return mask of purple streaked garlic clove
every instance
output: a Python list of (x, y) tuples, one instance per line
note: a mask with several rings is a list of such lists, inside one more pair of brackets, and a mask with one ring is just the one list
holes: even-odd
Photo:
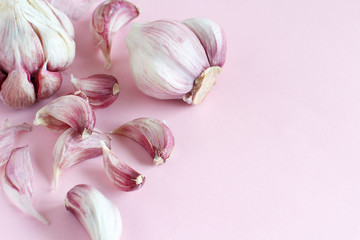
[(17, 125), (10, 124), (8, 120), (6, 120), (0, 127), (0, 166), (1, 166), (7, 162), (11, 154), (12, 149), (16, 148), (15, 147), (15, 137), (19, 132), (26, 131), (30, 131), (32, 126), (28, 125), (30, 124), (24, 123)]
[(34, 87), (30, 79), (30, 74), (18, 63), (15, 67), (15, 69), (11, 70), (2, 84), (0, 92), (3, 103), (11, 107), (16, 108), (25, 108), (30, 106), (34, 104), (36, 100), (35, 91)]
[(104, 56), (106, 61), (105, 68), (109, 69), (111, 66), (110, 54), (113, 37), (118, 30), (139, 15), (139, 11), (136, 6), (131, 3), (127, 1), (119, 0), (106, 0), (96, 7), (93, 13), (90, 27), (95, 44), (100, 48)]
[(94, 112), (92, 108), (88, 102), (82, 98), (74, 95), (66, 95), (58, 98), (47, 104), (37, 112), (35, 117), (34, 124), (37, 125), (42, 125), (48, 128), (59, 131), (63, 131), (70, 127), (75, 129), (84, 137), (90, 134), (94, 128), (96, 119)]
[(212, 25), (213, 21), (207, 20), (190, 19), (183, 22), (171, 20), (160, 20), (143, 24), (133, 24), (126, 39), (126, 43), (129, 51), (130, 63), (130, 69), (134, 80), (140, 91), (149, 96), (160, 99), (181, 99), (190, 104), (198, 104), (203, 101), (216, 81), (217, 77), (221, 71), (221, 66), (224, 64), (226, 52), (226, 42), (221, 28), (216, 24)]
[(3, 188), (5, 193), (14, 205), (15, 205), (24, 212), (32, 216), (41, 222), (45, 224), (50, 224), (47, 220), (36, 211), (32, 204), (32, 198), (33, 190), (32, 183), (33, 173), (29, 151), (29, 146), (24, 146), (13, 150), (9, 159), (4, 169), (2, 176), (2, 182)]
[(53, 158), (54, 162), (53, 164), (55, 188), (57, 185), (58, 179), (61, 174), (65, 169), (70, 167), (81, 162), (92, 158), (97, 157), (102, 155), (102, 148), (99, 141), (103, 141), (108, 148), (110, 148), (110, 136), (104, 133), (97, 129), (93, 130), (92, 134), (83, 139), (81, 135), (73, 128), (70, 128), (61, 134), (56, 143), (53, 150)]
[(71, 0), (49, 0), (50, 3), (56, 8), (60, 10), (66, 14), (71, 19), (76, 21), (80, 19), (90, 8), (93, 4), (100, 1), (101, 0), (75, 0), (77, 1)]
[(37, 100), (38, 99), (44, 99), (48, 98), (54, 94), (60, 89), (62, 82), (62, 78), (61, 73), (48, 71), (46, 67), (47, 62), (46, 62), (37, 75), (34, 82), (36, 89)]
[(223, 30), (220, 25), (213, 21), (209, 19), (205, 18), (193, 18), (182, 21), (183, 23), (191, 29), (196, 35), (198, 37), (206, 52), (209, 60), (210, 66), (214, 66), (223, 67), (226, 59), (226, 54), (227, 46), (226, 41), (225, 34)]
[(90, 104), (94, 108), (103, 108), (107, 107), (113, 103), (117, 98), (119, 94), (120, 90), (119, 84), (117, 79), (111, 75), (103, 74), (97, 74), (84, 78), (77, 78), (71, 75), (71, 81), (76, 91), (81, 91), (87, 98)]
[(120, 213), (116, 205), (107, 198), (99, 191), (95, 188), (89, 185), (81, 184), (74, 187), (68, 191), (65, 201), (65, 208), (74, 215), (74, 216), (84, 227), (92, 240), (119, 240), (122, 232), (122, 222)]
[(124, 124), (118, 128), (112, 131), (111, 133), (122, 135), (128, 137), (133, 140), (137, 142), (144, 147), (151, 156), (155, 165), (163, 164), (168, 160), (173, 150), (174, 144), (174, 138), (172, 133), (168, 126), (163, 122), (159, 120), (152, 118), (138, 118)]
[(106, 173), (110, 181), (114, 183), (120, 190), (125, 191), (132, 191), (137, 190), (141, 188), (145, 182), (145, 176), (144, 176), (133, 169), (128, 165), (120, 160), (106, 145), (102, 140), (101, 144), (103, 152), (103, 159)]

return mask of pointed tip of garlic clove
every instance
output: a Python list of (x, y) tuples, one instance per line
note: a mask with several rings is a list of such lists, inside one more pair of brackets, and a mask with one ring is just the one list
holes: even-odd
[(201, 103), (210, 91), (213, 85), (215, 85), (217, 76), (221, 73), (221, 68), (216, 66), (208, 68), (201, 74), (199, 78), (195, 80), (194, 85), (191, 91), (185, 95), (183, 99), (186, 103), (195, 105)]

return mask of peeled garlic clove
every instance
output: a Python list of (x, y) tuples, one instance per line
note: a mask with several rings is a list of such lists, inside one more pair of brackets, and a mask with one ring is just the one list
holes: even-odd
[(84, 137), (92, 132), (96, 121), (94, 112), (90, 105), (87, 101), (80, 97), (72, 95), (66, 95), (58, 98), (49, 103), (39, 110), (36, 114), (34, 122), (35, 125), (42, 125), (49, 128), (54, 130), (61, 131), (65, 130), (70, 127), (74, 128)]
[(74, 215), (87, 231), (92, 240), (119, 240), (122, 232), (122, 222), (119, 210), (118, 210), (117, 206), (108, 199), (100, 192), (95, 188), (89, 185), (81, 184), (72, 188), (67, 194), (65, 201), (65, 208)]
[(85, 94), (90, 104), (94, 108), (104, 108), (112, 104), (117, 98), (120, 92), (120, 88), (118, 82), (116, 78), (110, 75), (102, 74), (97, 74), (84, 78), (77, 78), (71, 75), (71, 81), (74, 87), (77, 91), (81, 91), (84, 95)]
[(225, 34), (223, 30), (220, 25), (209, 19), (203, 18), (192, 18), (183, 21), (183, 23), (191, 29), (196, 35), (199, 39), (203, 46), (206, 52), (211, 66), (217, 66), (221, 67), (224, 65), (226, 57), (226, 52), (227, 48)]
[(62, 82), (62, 78), (61, 73), (57, 72), (52, 72), (48, 71), (46, 67), (47, 63), (46, 62), (37, 75), (35, 79), (35, 82), (37, 99), (44, 99), (50, 97), (60, 89)]
[(107, 147), (110, 148), (110, 137), (106, 134), (95, 128), (92, 134), (83, 139), (82, 140), (82, 136), (74, 129), (70, 128), (62, 133), (58, 139), (54, 147), (53, 152), (53, 156), (54, 164), (53, 162), (55, 187), (57, 186), (58, 179), (61, 174), (65, 169), (70, 167), (81, 162), (92, 158), (97, 157), (102, 155), (102, 148), (100, 144), (100, 140), (104, 142)]
[(142, 187), (145, 182), (145, 177), (120, 160), (106, 145), (102, 140), (101, 144), (103, 152), (103, 157), (105, 169), (107, 175), (110, 181), (114, 183), (117, 187), (123, 191), (133, 191), (138, 189)]
[(63, 12), (70, 18), (76, 21), (77, 20), (87, 12), (94, 3), (99, 2), (99, 0), (79, 0), (73, 1), (75, 0), (49, 0), (50, 3), (55, 7)]
[(34, 104), (36, 100), (35, 91), (33, 84), (30, 80), (30, 76), (28, 72), (24, 68), (18, 64), (12, 71), (11, 70), (1, 86), (1, 90), (0, 92), (2, 101), (7, 105), (16, 108), (23, 108), (28, 107)]
[(123, 26), (139, 15), (139, 12), (136, 6), (129, 2), (121, 0), (108, 0), (103, 2), (97, 7), (93, 13), (92, 17), (92, 21), (90, 26), (92, 34), (94, 40), (96, 45), (100, 48), (106, 60), (105, 68), (111, 68), (110, 52), (113, 38), (116, 32)]
[(32, 204), (32, 198), (33, 190), (32, 183), (33, 173), (29, 151), (29, 146), (24, 146), (13, 150), (9, 159), (4, 169), (2, 176), (2, 182), (3, 188), (5, 193), (14, 204), (15, 205), (24, 212), (31, 215), (38, 220), (45, 224), (49, 224), (49, 222), (35, 210)]
[(14, 149), (15, 145), (15, 137), (19, 132), (24, 131), (29, 131), (31, 130), (31, 126), (29, 124), (25, 123), (19, 124), (20, 125), (15, 125), (11, 124), (6, 120), (0, 127), (0, 166), (1, 166), (7, 162), (11, 154), (12, 149)]
[(139, 118), (126, 123), (110, 133), (119, 134), (128, 137), (139, 143), (141, 145), (146, 149), (153, 159), (154, 164), (158, 165), (164, 163), (170, 156), (172, 152), (174, 145), (174, 138), (172, 133), (168, 126), (163, 122), (159, 120), (152, 118)]

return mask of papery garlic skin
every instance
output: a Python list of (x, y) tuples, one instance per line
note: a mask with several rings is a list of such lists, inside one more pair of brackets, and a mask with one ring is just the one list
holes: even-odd
[(1, 166), (7, 162), (10, 156), (12, 151), (15, 147), (15, 136), (20, 132), (25, 131), (29, 131), (31, 130), (31, 126), (29, 124), (25, 123), (20, 124), (16, 125), (12, 124), (7, 120), (0, 126), (0, 166)]
[(63, 131), (71, 127), (75, 129), (84, 137), (92, 132), (95, 126), (96, 118), (93, 110), (88, 102), (82, 98), (74, 95), (66, 95), (60, 97), (45, 105), (44, 107), (37, 111), (34, 122), (32, 122), (36, 125), (42, 125), (48, 128), (58, 131)]
[(103, 108), (107, 107), (113, 103), (118, 97), (120, 90), (119, 86), (118, 81), (114, 76), (105, 74), (98, 74), (83, 78), (77, 78), (71, 75), (71, 81), (76, 91), (82, 92), (87, 98), (90, 104), (94, 108)]
[(15, 205), (24, 212), (32, 216), (38, 220), (45, 224), (49, 224), (49, 222), (35, 210), (32, 204), (32, 198), (33, 190), (32, 183), (33, 173), (29, 151), (29, 146), (24, 146), (13, 150), (3, 172), (1, 181), (5, 193), (14, 204)]
[(95, 44), (100, 48), (104, 56), (106, 61), (105, 68), (109, 69), (111, 66), (110, 54), (112, 43), (113, 38), (116, 32), (122, 27), (135, 18), (139, 15), (139, 11), (136, 6), (131, 3), (127, 1), (119, 0), (106, 0), (96, 7), (93, 13), (91, 22), (90, 27)]
[(54, 174), (55, 188), (57, 185), (58, 179), (61, 174), (65, 169), (70, 167), (81, 162), (92, 158), (97, 157), (102, 155), (102, 148), (99, 141), (103, 141), (108, 148), (110, 148), (110, 136), (104, 133), (97, 129), (93, 130), (92, 134), (83, 139), (81, 135), (74, 128), (70, 128), (65, 131), (60, 136), (55, 144), (53, 151), (53, 164)]
[(203, 19), (199, 20), (186, 20), (187, 26), (185, 23), (172, 20), (162, 20), (151, 22), (144, 24), (133, 24), (126, 40), (130, 56), (130, 69), (135, 82), (138, 88), (144, 93), (150, 96), (160, 99), (181, 99), (190, 104), (198, 104), (203, 101), (210, 89), (215, 83), (216, 76), (221, 72), (221, 67), (225, 61), (226, 51), (226, 42), (222, 31), (218, 24), (211, 25), (212, 21), (208, 21)]
[(124, 124), (118, 128), (112, 131), (111, 133), (125, 136), (137, 142), (144, 147), (151, 156), (155, 165), (163, 164), (167, 160), (169, 159), (174, 147), (174, 137), (169, 127), (163, 122), (159, 120), (152, 118), (138, 118)]
[(144, 185), (145, 181), (145, 176), (137, 172), (124, 162), (119, 159), (106, 145), (103, 141), (100, 141), (102, 147), (103, 153), (103, 159), (104, 163), (105, 171), (110, 181), (114, 183), (120, 190), (125, 191), (134, 191), (140, 189)]
[(92, 240), (119, 240), (122, 232), (122, 222), (120, 213), (116, 205), (108, 199), (98, 190), (90, 185), (81, 184), (72, 188), (67, 194), (65, 201), (66, 210), (72, 213), (84, 227), (90, 236)]

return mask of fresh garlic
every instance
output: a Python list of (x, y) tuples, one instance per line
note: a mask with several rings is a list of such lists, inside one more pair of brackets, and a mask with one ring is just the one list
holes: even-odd
[(116, 78), (110, 75), (102, 74), (97, 74), (84, 78), (77, 78), (71, 75), (71, 82), (76, 90), (77, 91), (81, 91), (87, 98), (90, 104), (94, 108), (104, 108), (112, 104), (117, 98), (120, 92), (120, 88), (118, 82)]
[(96, 45), (100, 48), (104, 56), (106, 61), (105, 66), (107, 69), (111, 67), (110, 53), (112, 44), (113, 37), (118, 30), (139, 15), (139, 11), (136, 6), (129, 2), (122, 0), (107, 0), (98, 5), (92, 15), (92, 21), (90, 25), (92, 35)]
[(34, 84), (36, 88), (36, 91), (37, 99), (44, 99), (50, 97), (60, 89), (62, 82), (62, 77), (60, 73), (58, 72), (52, 72), (47, 70), (46, 66), (46, 62), (44, 65), (36, 76)]
[(0, 166), (1, 166), (7, 162), (11, 154), (12, 149), (14, 149), (15, 145), (15, 137), (19, 132), (24, 131), (30, 131), (32, 126), (28, 125), (30, 124), (24, 123), (17, 125), (10, 124), (8, 120), (6, 120), (0, 127)]
[(49, 1), (53, 6), (62, 11), (70, 18), (76, 21), (80, 19), (90, 8), (93, 4), (100, 1), (101, 0), (49, 0)]
[(54, 174), (55, 188), (57, 185), (58, 179), (62, 172), (66, 169), (85, 160), (96, 157), (102, 155), (102, 148), (100, 144), (100, 140), (104, 142), (107, 147), (110, 148), (110, 137), (106, 134), (97, 129), (93, 130), (92, 134), (83, 139), (79, 133), (73, 128), (70, 128), (63, 133), (58, 139), (54, 147), (53, 152), (53, 158), (54, 162), (53, 164)]
[(34, 125), (42, 125), (48, 128), (59, 131), (63, 131), (71, 127), (73, 128), (84, 137), (87, 135), (91, 134), (92, 131), (95, 125), (96, 118), (93, 110), (88, 102), (82, 98), (78, 96), (72, 95), (66, 95), (55, 99), (36, 112), (34, 123), (33, 121)]
[(2, 176), (2, 182), (3, 188), (5, 193), (14, 204), (25, 213), (29, 214), (38, 220), (45, 224), (49, 224), (49, 222), (35, 210), (32, 204), (32, 198), (33, 190), (32, 183), (33, 173), (29, 151), (29, 146), (24, 146), (13, 150), (9, 159), (4, 169)]
[(123, 191), (133, 191), (141, 188), (145, 182), (145, 177), (120, 160), (106, 145), (103, 141), (100, 141), (102, 147), (104, 164), (106, 173), (110, 181), (114, 183), (117, 187)]
[(151, 156), (155, 165), (163, 164), (170, 156), (172, 152), (174, 145), (174, 138), (172, 133), (168, 126), (163, 122), (159, 120), (152, 118), (138, 118), (126, 123), (110, 133), (119, 134), (128, 137), (132, 139), (137, 142), (145, 148)]
[[(36, 98), (33, 83), (30, 79), (35, 79), (38, 73), (43, 66), (46, 60), (47, 69), (54, 72), (63, 71), (72, 63), (75, 55), (75, 43), (73, 39), (74, 30), (70, 20), (62, 13), (50, 5), (47, 1), (25, 0), (2, 0), (0, 3), (0, 34), (2, 37), (0, 40), (0, 69), (7, 77), (1, 85), (1, 94), (4, 103), (16, 108), (22, 108), (31, 106), (35, 102)], [(51, 92), (49, 89), (44, 91)]]
[(80, 184), (68, 191), (65, 201), (65, 208), (74, 215), (87, 231), (92, 240), (119, 240), (122, 232), (122, 222), (120, 213), (116, 205), (108, 199), (98, 190), (90, 185)]
[(161, 20), (143, 24), (133, 24), (126, 40), (130, 56), (130, 70), (137, 86), (142, 92), (150, 96), (160, 99), (181, 99), (190, 104), (200, 104), (215, 83), (217, 75), (220, 73), (226, 57), (226, 42), (224, 33), (221, 27), (216, 23), (208, 19), (198, 18), (193, 18), (182, 22), (171, 20)]

